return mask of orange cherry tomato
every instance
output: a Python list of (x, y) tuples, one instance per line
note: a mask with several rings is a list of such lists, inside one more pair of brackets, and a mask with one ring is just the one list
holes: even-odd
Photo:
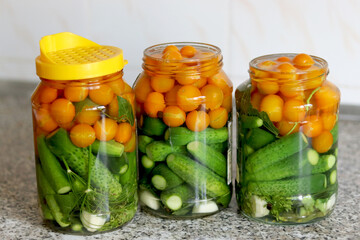
[(275, 66), (277, 65), (277, 63), (273, 61), (267, 60), (263, 62), (262, 62), (257, 65), (260, 69), (268, 71), (273, 71)]
[(220, 107), (223, 101), (224, 95), (221, 89), (218, 87), (214, 85), (210, 84), (208, 84), (201, 89), (201, 95), (205, 97), (205, 105), (206, 109), (214, 110)]
[(40, 90), (41, 91), (39, 95), (40, 104), (41, 103), (50, 103), (54, 101), (58, 96), (58, 92), (56, 88), (48, 87), (50, 86), (42, 86)]
[(136, 146), (136, 135), (134, 130), (131, 135), (131, 136), (130, 140), (126, 143), (124, 145), (124, 151), (127, 152), (133, 152), (135, 150)]
[(169, 106), (165, 108), (163, 112), (163, 119), (164, 123), (170, 127), (176, 127), (180, 126), (184, 123), (186, 119), (186, 115), (184, 111), (180, 108), (176, 106)]
[(112, 100), (108, 106), (108, 112), (110, 116), (114, 117), (118, 117), (119, 113), (119, 107), (117, 97), (118, 96), (114, 96), (113, 100)]
[(287, 57), (283, 56), (278, 58), (277, 57), (276, 61), (281, 62), (291, 62), (291, 59)]
[(267, 71), (269, 70), (262, 69), (258, 69), (251, 67), (250, 66), (250, 71), (252, 78), (259, 79), (270, 78), (271, 76), (270, 72)]
[(81, 83), (75, 82), (69, 82), (71, 83), (67, 84), (64, 90), (64, 95), (69, 101), (74, 102), (79, 102), (84, 100), (88, 96), (88, 92), (89, 92), (88, 88), (84, 86), (81, 86)]
[(150, 93), (149, 93), (144, 104), (144, 109), (147, 114), (151, 117), (156, 118), (158, 113), (158, 112), (162, 112), (166, 106), (163, 94), (156, 92), (152, 92)]
[(310, 67), (314, 64), (314, 61), (311, 56), (308, 55), (304, 53), (302, 53), (297, 55), (296, 55), (293, 60), (294, 65), (298, 68), (302, 69), (306, 69)]
[(92, 125), (97, 121), (100, 119), (100, 111), (91, 107), (87, 107), (82, 110), (82, 111), (77, 114), (75, 118), (76, 122), (81, 123)]
[(55, 121), (59, 124), (65, 124), (70, 122), (74, 119), (75, 115), (75, 108), (73, 104), (67, 99), (63, 98), (59, 98), (52, 102), (50, 106), (50, 111), (51, 115)]
[(295, 99), (292, 99), (288, 100), (284, 103), (283, 112), (284, 117), (288, 120), (292, 122), (298, 122), (302, 121), (305, 117), (306, 113), (305, 104), (303, 101)]
[(178, 90), (183, 86), (179, 85), (175, 85), (172, 89), (165, 94), (165, 99), (166, 105), (177, 105), (177, 94)]
[(143, 103), (145, 102), (148, 95), (150, 93), (153, 91), (151, 87), (150, 81), (150, 77), (146, 76), (147, 75), (142, 75), (137, 81), (137, 82), (134, 89), (135, 93), (136, 99), (139, 103)]
[(322, 110), (328, 112), (336, 112), (337, 110), (338, 105), (340, 101), (340, 95), (339, 91), (331, 86), (330, 84), (326, 85), (324, 84), (314, 95), (316, 102), (317, 106)]
[(303, 94), (303, 89), (301, 85), (296, 81), (290, 81), (292, 82), (287, 82), (280, 85), (279, 89), (281, 94), (286, 97), (292, 98)]
[(182, 60), (183, 58), (180, 52), (178, 51), (168, 50), (164, 52), (162, 56), (163, 59), (173, 61), (178, 60)]
[(151, 79), (150, 86), (151, 84), (152, 90), (153, 88), (156, 92), (163, 93), (170, 91), (174, 86), (175, 82), (175, 80), (169, 77), (165, 76), (161, 76), (157, 75), (158, 76), (153, 76)]
[(316, 137), (320, 135), (323, 130), (323, 127), (321, 119), (316, 115), (312, 115), (306, 117), (304, 122), (303, 129), (304, 134), (308, 137)]
[(177, 93), (177, 102), (178, 106), (186, 112), (187, 112), (197, 109), (200, 104), (203, 101), (204, 97), (201, 97), (201, 93), (199, 89), (191, 85), (187, 85), (180, 88)]
[(328, 131), (323, 131), (321, 134), (316, 137), (315, 136), (312, 140), (312, 147), (319, 153), (324, 153), (330, 150), (333, 143), (333, 138), (332, 134)]
[(186, 125), (191, 131), (198, 132), (205, 130), (209, 125), (210, 124), (210, 120), (209, 116), (206, 112), (202, 111), (197, 111), (195, 110), (187, 114), (186, 121)]
[(169, 46), (165, 47), (162, 53), (164, 53), (168, 51), (178, 51), (179, 53), (179, 49), (174, 45), (167, 45)]
[(278, 122), (282, 120), (283, 108), (284, 102), (282, 98), (277, 95), (267, 95), (261, 100), (260, 107), (260, 111), (263, 111), (267, 113), (268, 115), (270, 120), (274, 122)]
[(192, 46), (185, 46), (181, 48), (180, 52), (183, 57), (192, 58), (196, 53), (196, 49)]
[(133, 93), (133, 91), (132, 87), (125, 82), (124, 83), (124, 90), (123, 94), (132, 93)]
[(220, 72), (208, 78), (208, 84), (212, 84), (218, 87), (223, 91), (224, 95), (232, 94), (233, 87), (231, 82), (224, 72)]
[(114, 138), (115, 140), (116, 141), (125, 144), (123, 143), (127, 143), (131, 138), (132, 134), (132, 127), (129, 123), (125, 122), (118, 124), (117, 130)]
[(332, 130), (335, 125), (337, 120), (337, 116), (335, 114), (331, 113), (325, 113), (327, 112), (320, 114), (321, 121), (322, 119), (323, 128), (324, 130), (328, 130), (328, 131)]
[(82, 148), (87, 147), (92, 144), (95, 140), (96, 139), (95, 135), (95, 131), (90, 125), (86, 124), (76, 124), (70, 131), (70, 138), (72, 142), (75, 146), (80, 147)]
[(36, 121), (38, 127), (39, 127), (46, 132), (50, 132), (54, 130), (58, 127), (58, 123), (51, 117), (50, 112), (46, 107), (41, 107), (37, 110), (34, 110), (34, 114)]
[(221, 107), (214, 110), (211, 110), (208, 115), (209, 115), (210, 121), (210, 127), (217, 129), (220, 128), (224, 127), (226, 125), (228, 118), (228, 113), (226, 109), (222, 107)]
[(281, 121), (276, 124), (278, 125), (276, 125), (279, 131), (279, 134), (282, 136), (287, 135), (291, 130), (291, 133), (294, 133), (299, 132), (300, 125), (299, 123), (295, 123), (289, 122), (285, 120), (281, 120)]
[(98, 86), (92, 88), (91, 90), (90, 88), (89, 95), (90, 99), (95, 103), (103, 106), (107, 105), (112, 101), (114, 96), (114, 92), (112, 91), (111, 87), (105, 84), (103, 84)]
[(258, 89), (261, 94), (276, 94), (279, 90), (279, 86), (277, 82), (273, 81), (261, 81), (257, 83), (257, 87)]
[(108, 118), (103, 118), (95, 123), (94, 127), (96, 138), (101, 141), (108, 141), (114, 138), (116, 134), (117, 128), (118, 126), (115, 120)]
[(201, 79), (201, 74), (200, 76), (199, 72), (192, 70), (188, 71), (183, 71), (176, 74), (175, 78), (179, 84), (184, 85), (188, 85), (193, 84)]
[(200, 89), (207, 84), (207, 78), (203, 77), (199, 77), (201, 78), (197, 80), (193, 83), (191, 84), (194, 86)]
[(260, 105), (262, 98), (263, 100), (264, 95), (258, 92), (254, 92), (251, 94), (251, 98), (250, 100), (252, 107), (258, 110), (260, 110)]
[(125, 86), (127, 85), (119, 75), (117, 78), (118, 79), (113, 79), (113, 80), (106, 83), (112, 90), (115, 94), (119, 96), (125, 92), (126, 92)]
[(224, 95), (224, 97), (223, 101), (221, 105), (221, 107), (225, 108), (227, 111), (228, 112), (232, 112), (232, 94), (227, 94), (229, 95)]
[(273, 77), (280, 79), (284, 79), (295, 80), (296, 78), (296, 68), (290, 63), (286, 62), (277, 66), (277, 68), (276, 68), (278, 72), (276, 73), (272, 73)]

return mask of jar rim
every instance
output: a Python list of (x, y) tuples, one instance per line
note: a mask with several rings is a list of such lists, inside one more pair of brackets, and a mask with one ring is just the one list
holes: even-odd
[(194, 59), (189, 58), (178, 60), (166, 60), (169, 62), (196, 62), (200, 60), (209, 60), (217, 57), (221, 55), (221, 49), (218, 47), (214, 45), (206, 43), (196, 42), (168, 42), (166, 43), (162, 43), (151, 46), (145, 49), (143, 52), (144, 57), (159, 61), (163, 61), (165, 60), (160, 57), (154, 57), (153, 54), (162, 52), (164, 48), (170, 45), (174, 45), (178, 47), (183, 47), (189, 45), (194, 47), (197, 49), (203, 49), (210, 50), (213, 54), (199, 58), (192, 58)]
[[(293, 58), (300, 53), (276, 53), (274, 54), (269, 54), (260, 56), (253, 59), (249, 62), (249, 67), (251, 67), (257, 70), (263, 71), (265, 70), (257, 66), (261, 61), (272, 60), (274, 60), (280, 57), (286, 57)], [(322, 58), (312, 55), (308, 55), (313, 59), (315, 63), (319, 64), (320, 68), (323, 69), (328, 69), (328, 64), (326, 60)], [(307, 73), (310, 71), (305, 71), (302, 73)], [(271, 72), (273, 71), (269, 71), (267, 72)]]

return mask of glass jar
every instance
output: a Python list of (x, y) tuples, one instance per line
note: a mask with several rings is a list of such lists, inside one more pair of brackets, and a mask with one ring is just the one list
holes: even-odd
[(238, 124), (238, 146), (236, 188), (236, 193), (238, 204), (243, 214), (252, 219), (275, 224), (289, 224), (308, 223), (322, 219), (330, 215), (334, 208), (337, 196), (338, 112), (340, 93), (335, 85), (326, 80), (328, 73), (328, 65), (326, 61), (318, 57), (301, 54), (274, 54), (258, 57), (250, 62), (250, 80), (244, 83), (237, 88), (235, 93)]
[(144, 210), (161, 217), (179, 219), (189, 219), (213, 214), (228, 206), (231, 198), (231, 128), (232, 84), (222, 69), (222, 56), (219, 48), (211, 45), (200, 43), (178, 43), (157, 44), (144, 50), (143, 67), (144, 71), (138, 77), (134, 85), (137, 104), (139, 165), (139, 194), (140, 204)]
[(46, 224), (53, 229), (63, 232), (82, 235), (88, 235), (114, 229), (119, 227), (132, 219), (137, 210), (137, 170), (135, 114), (135, 95), (131, 88), (123, 79), (123, 70), (124, 63), (121, 49), (105, 46), (101, 46), (71, 33), (62, 33), (44, 37), (40, 42), (41, 54), (36, 60), (37, 73), (41, 80), (31, 98), (33, 118), (36, 172), (38, 189), (38, 197), (41, 214)]

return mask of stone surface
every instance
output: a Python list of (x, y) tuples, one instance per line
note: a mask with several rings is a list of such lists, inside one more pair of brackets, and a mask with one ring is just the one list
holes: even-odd
[[(330, 217), (315, 224), (291, 226), (278, 226), (266, 225), (251, 221), (238, 214), (235, 201), (232, 201), (231, 207), (220, 213), (202, 219), (188, 220), (164, 220), (139, 211), (131, 222), (120, 229), (108, 233), (86, 237), (86, 239), (234, 239), (352, 239), (360, 239), (359, 225), (360, 219), (360, 161), (358, 157), (360, 153), (360, 122), (346, 119), (340, 120), (340, 139), (338, 172), (339, 184), (339, 196), (336, 208)], [(0, 150), (3, 155), (0, 160), (0, 239), (85, 239), (85, 237), (67, 235), (54, 232), (43, 225), (38, 213), (35, 174), (30, 98), (35, 86), (33, 84), (0, 82)]]

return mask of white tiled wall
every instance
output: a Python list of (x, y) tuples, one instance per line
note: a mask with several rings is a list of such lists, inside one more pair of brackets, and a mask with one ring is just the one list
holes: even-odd
[(206, 0), (59, 0), (0, 0), (0, 80), (12, 79), (17, 80), (36, 81), (34, 58), (39, 54), (38, 42), (42, 36), (59, 32), (69, 31), (90, 39), (100, 44), (117, 46), (123, 48), (125, 57), (130, 62), (125, 68), (127, 81), (132, 83), (141, 69), (142, 49), (154, 44), (173, 41), (197, 41), (211, 43), (220, 47), (224, 54), (225, 71), (231, 76), (235, 87), (247, 78), (248, 62), (253, 58), (265, 54), (281, 52), (304, 52), (323, 57), (330, 63), (330, 80), (341, 88), (343, 103), (360, 104), (360, 83), (359, 77), (360, 49), (360, 0)]

